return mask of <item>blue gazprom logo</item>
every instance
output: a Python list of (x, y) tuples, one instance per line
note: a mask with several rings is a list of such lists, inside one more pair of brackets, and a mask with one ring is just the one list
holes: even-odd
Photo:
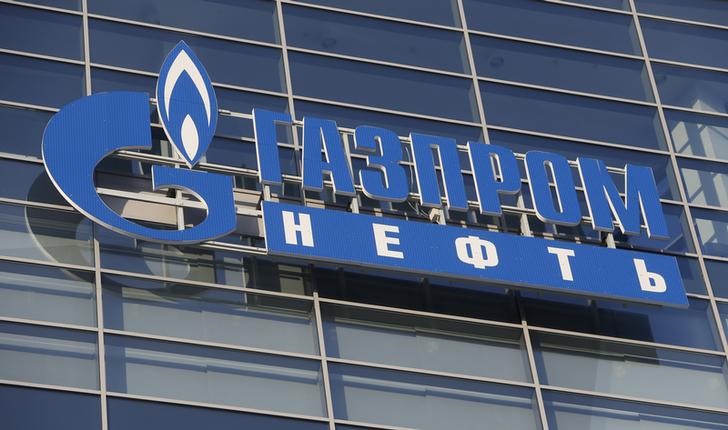
[(222, 236), (234, 230), (236, 223), (232, 178), (228, 176), (192, 170), (211, 142), (217, 122), (217, 102), (210, 78), (199, 60), (186, 43), (180, 41), (168, 55), (162, 66), (156, 92), (159, 117), (169, 140), (183, 158), (190, 169), (152, 165), (153, 189), (170, 188), (178, 189), (194, 194), (206, 208), (207, 215), (203, 222), (193, 227), (180, 230), (155, 229), (137, 224), (124, 218), (112, 210), (99, 196), (94, 186), (94, 171), (98, 163), (107, 156), (122, 149), (152, 149), (149, 116), (149, 94), (137, 92), (115, 92), (95, 94), (75, 101), (65, 106), (50, 120), (43, 137), (43, 159), (49, 176), (60, 192), (75, 208), (96, 222), (115, 231), (141, 239), (170, 243), (196, 243)]
[[(166, 134), (190, 169), (152, 166), (153, 187), (180, 189), (195, 195), (207, 208), (207, 218), (195, 227), (178, 230), (162, 230), (139, 225), (122, 217), (105, 204), (96, 191), (93, 178), (96, 165), (107, 156), (121, 149), (151, 148), (148, 93), (130, 92), (100, 93), (80, 99), (62, 108), (49, 122), (43, 140), (43, 158), (48, 174), (63, 196), (77, 209), (96, 222), (118, 232), (142, 239), (168, 243), (195, 243), (216, 238), (232, 231), (236, 224), (232, 177), (192, 170), (212, 141), (217, 121), (217, 102), (210, 78), (194, 52), (182, 40), (167, 56), (161, 69), (156, 91), (158, 114)], [(302, 186), (304, 190), (321, 191), (328, 180), (335, 194), (352, 197), (357, 194), (357, 184), (366, 196), (377, 200), (401, 202), (411, 198), (408, 168), (403, 165), (405, 154), (398, 135), (391, 130), (365, 125), (357, 127), (353, 134), (353, 151), (366, 156), (366, 165), (354, 180), (351, 160), (344, 146), (335, 121), (311, 117), (303, 117)], [(651, 238), (667, 238), (668, 232), (652, 170), (648, 167), (626, 164), (625, 169), (624, 200), (602, 160), (580, 157), (576, 161), (592, 226), (597, 231), (611, 232), (617, 227), (625, 234), (640, 234), (643, 224)], [(458, 146), (454, 139), (411, 132), (409, 139), (419, 202), (422, 207), (463, 211), (469, 209)], [(529, 151), (524, 161), (531, 199), (537, 216), (544, 222), (574, 226), (583, 220), (570, 162), (561, 155), (543, 151)], [(501, 216), (501, 195), (521, 193), (521, 175), (516, 157), (511, 150), (497, 145), (469, 141), (466, 148), (480, 213)], [(265, 185), (283, 184), (279, 155), (277, 125), (294, 126), (289, 113), (253, 109), (253, 117), (260, 182)]]

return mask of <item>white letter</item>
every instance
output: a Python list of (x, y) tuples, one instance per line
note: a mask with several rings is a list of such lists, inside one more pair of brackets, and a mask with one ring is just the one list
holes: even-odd
[(573, 276), (570, 265), (569, 258), (574, 256), (575, 252), (570, 249), (559, 248), (553, 247), (547, 247), (548, 252), (557, 256), (562, 278), (563, 280), (574, 281)]
[(404, 255), (401, 251), (391, 250), (388, 245), (400, 245), (400, 238), (387, 236), (387, 233), (399, 233), (399, 229), (397, 226), (378, 224), (372, 224), (373, 229), (377, 255), (393, 258), (403, 259)]
[(656, 273), (647, 271), (645, 260), (639, 259), (633, 259), (640, 285), (641, 290), (651, 292), (662, 293), (666, 291), (667, 289), (666, 283), (663, 276)]
[(311, 223), (310, 216), (307, 214), (299, 214), (299, 223), (296, 223), (294, 213), (289, 211), (282, 211), (283, 220), (286, 244), (298, 245), (297, 232), (301, 234), (302, 245), (308, 247), (313, 247), (314, 245)]
[(471, 265), (479, 269), (483, 269), (486, 267), (493, 267), (497, 265), (499, 261), (495, 245), (489, 241), (481, 239), (477, 236), (468, 236), (466, 237), (460, 237), (455, 240), (455, 245), (458, 258), (463, 262)]

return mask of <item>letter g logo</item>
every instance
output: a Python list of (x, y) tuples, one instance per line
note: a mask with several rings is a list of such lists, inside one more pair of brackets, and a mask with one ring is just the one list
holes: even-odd
[[(152, 166), (153, 189), (176, 188), (194, 194), (206, 207), (207, 215), (203, 222), (191, 228), (180, 230), (161, 230), (139, 225), (122, 217), (107, 206), (97, 193), (94, 183), (94, 169), (102, 159), (114, 152), (123, 149), (152, 149), (149, 116), (149, 94), (133, 92), (112, 92), (92, 95), (75, 101), (63, 107), (48, 123), (43, 138), (43, 160), (51, 180), (70, 204), (92, 220), (117, 232), (141, 239), (167, 243), (196, 243), (224, 235), (235, 229), (236, 221), (232, 177), (212, 173), (156, 165)], [(157, 96), (159, 116), (170, 141), (191, 168), (199, 159), (211, 142), (217, 120), (217, 104), (213, 87), (203, 66), (189, 47), (182, 40), (168, 55), (162, 67), (157, 87)]]

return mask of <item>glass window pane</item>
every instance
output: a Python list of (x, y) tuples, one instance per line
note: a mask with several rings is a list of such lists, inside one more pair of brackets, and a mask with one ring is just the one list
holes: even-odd
[(81, 26), (82, 17), (4, 4), (0, 8), (0, 47), (9, 49), (70, 58), (80, 60), (83, 56), (82, 52), (83, 42)]
[(572, 3), (582, 4), (614, 9), (621, 10), (629, 11), (630, 10), (629, 0), (568, 0)]
[(694, 258), (684, 257), (677, 257), (678, 265), (685, 288), (688, 293), (703, 294), (703, 295), (707, 294), (705, 283), (700, 265), (698, 260)]
[(602, 300), (596, 301), (580, 298), (522, 292), (522, 299), (530, 325), (644, 341), (679, 345), (704, 349), (719, 349), (720, 342), (709, 302), (698, 299), (689, 299), (689, 309), (653, 306)]
[(608, 13), (546, 2), (526, 0), (464, 0), (464, 6), (470, 29), (513, 36), (542, 40), (563, 44), (631, 54), (640, 54), (639, 45), (631, 15)]
[(549, 428), (561, 430), (581, 430), (588, 429), (611, 430), (684, 430), (707, 429), (723, 430), (728, 429), (728, 416), (693, 410), (676, 408), (587, 396), (580, 396), (572, 394), (544, 391), (544, 400), (549, 424)]
[(6, 106), (0, 106), (0, 128), (4, 131), (0, 137), (0, 151), (15, 154), (33, 156), (41, 159), (41, 148), (42, 136), (46, 125), (53, 113), (48, 112), (17, 108)]
[(635, 60), (513, 41), (489, 37), (472, 36), (474, 58), (479, 76), (526, 83), (637, 100), (653, 101), (643, 61)]
[[(292, 77), (292, 86), (296, 95), (313, 97), (435, 116), (441, 116), (468, 121), (477, 121), (477, 116), (472, 88), (472, 80), (396, 68), (291, 52), (289, 54)], [(356, 85), (357, 82), (367, 82), (367, 85)]]
[(283, 92), (281, 51), (277, 49), (178, 33), (174, 32), (92, 19), (89, 23), (90, 35), (90, 53), (92, 62), (118, 66), (157, 73), (166, 55), (181, 39), (185, 40), (200, 58), (213, 82), (243, 86)]
[(728, 209), (728, 164), (722, 163), (693, 160), (683, 159), (679, 159), (679, 166), (685, 186), (688, 202), (693, 203), (720, 207)]
[(706, 269), (714, 294), (721, 297), (728, 298), (728, 262), (708, 260), (706, 258), (705, 263)]
[(96, 313), (94, 281), (93, 274), (82, 272), (44, 266), (6, 262), (0, 262), (0, 314), (4, 316), (90, 326), (96, 326)]
[(231, 257), (222, 252), (188, 246), (165, 245), (156, 243), (140, 241), (111, 231), (100, 227), (96, 231), (97, 237), (100, 243), (101, 263), (104, 268), (120, 270), (165, 277), (205, 282), (211, 282), (239, 286), (244, 286), (244, 280), (241, 261), (242, 256)]
[(728, 404), (728, 384), (725, 373), (725, 357), (684, 352), (548, 334), (537, 334), (532, 337), (541, 384), (621, 395), (721, 408)]
[(91, 247), (91, 223), (83, 216), (73, 212), (57, 211), (37, 208), (12, 205), (0, 204), (0, 255), (89, 266), (93, 264), (93, 255)]
[[(558, 153), (570, 160), (575, 160), (579, 157), (591, 157), (604, 161), (607, 166), (623, 169), (627, 163), (646, 166), (650, 167), (653, 171), (660, 196), (664, 198), (679, 200), (680, 196), (672, 166), (669, 156), (587, 144), (540, 137), (517, 133), (492, 130), (490, 136), (492, 143), (508, 147), (518, 153), (525, 153), (532, 150), (546, 150)], [(612, 178), (619, 191), (624, 193), (624, 175), (613, 173)], [(576, 183), (580, 183), (578, 169), (573, 166), (572, 170)], [(525, 168), (521, 162), (522, 177), (526, 178)]]
[(24, 57), (7, 54), (0, 54), (0, 99), (52, 107), (60, 107), (84, 95), (84, 70), (82, 66)]
[(708, 210), (693, 208), (691, 211), (699, 240), (704, 253), (722, 257), (728, 257), (728, 212), (715, 210)]
[(714, 158), (728, 161), (728, 119), (722, 117), (665, 109), (665, 115), (672, 138), (676, 153)]
[(661, 99), (663, 104), (689, 108), (709, 112), (728, 113), (728, 74), (719, 72), (660, 64), (653, 64), (655, 79)]
[(724, 0), (690, 0), (688, 3), (683, 0), (635, 0), (635, 2), (638, 12), (649, 14), (660, 15), (681, 19), (706, 22), (715, 24), (724, 25), (728, 22), (728, 9), (726, 9)]
[(487, 422), (489, 427), (507, 429), (535, 429), (539, 427), (532, 399), (534, 393), (531, 389), (448, 378), (369, 368), (331, 364), (329, 368), (335, 417), (339, 419), (429, 430), (448, 428), (478, 428)]
[(316, 422), (262, 415), (171, 404), (151, 402), (120, 398), (108, 398), (109, 430), (157, 430), (161, 428), (172, 428), (176, 430), (192, 430), (209, 429), (224, 430), (247, 429), (304, 430), (328, 430), (328, 424), (321, 422)]
[(48, 176), (44, 167), (42, 164), (25, 162), (5, 159), (0, 159), (0, 183), (5, 185), (0, 191), (0, 196), (17, 199), (68, 206), (68, 204), (58, 192)]
[(725, 46), (726, 30), (703, 27), (648, 18), (641, 18), (640, 22), (650, 56), (654, 58), (710, 66), (728, 68), (728, 60)]
[(520, 330), (469, 324), (354, 308), (325, 306), (323, 325), (327, 355), (358, 361), (363, 361), (446, 372), (522, 381), (530, 381), (530, 372), (522, 343)]
[(291, 46), (405, 64), (464, 73), (468, 72), (462, 33), (351, 15), (342, 13), (326, 12), (313, 8), (284, 5), (287, 44)]
[(73, 10), (81, 10), (81, 4), (82, 0), (23, 0), (24, 2), (37, 4), (55, 7), (68, 9)]
[(315, 331), (310, 302), (270, 296), (265, 296), (224, 289), (195, 287), (176, 283), (154, 281), (121, 276), (103, 275), (105, 327), (122, 330), (213, 342), (318, 355), (318, 348), (315, 339)]
[(355, 128), (360, 125), (368, 125), (386, 128), (393, 131), (402, 137), (408, 136), (411, 132), (416, 132), (454, 138), (461, 144), (465, 144), (468, 140), (482, 141), (482, 127), (468, 126), (401, 116), (384, 113), (311, 102), (296, 100), (295, 105), (295, 110), (300, 119), (304, 116), (315, 116), (335, 120), (340, 127)]
[(275, 13), (275, 2), (253, 0), (230, 2), (195, 0), (127, 0), (120, 2), (113, 0), (88, 0), (89, 13), (100, 14), (161, 25), (184, 28), (204, 32), (243, 38), (274, 42), (278, 42), (277, 19)]
[(90, 389), (98, 389), (97, 333), (70, 331), (72, 330), (0, 322), (0, 379), (15, 380), (35, 383), (67, 386)]
[(63, 427), (76, 430), (96, 430), (101, 428), (100, 400), (98, 396), (2, 385), (0, 389), (0, 415), (3, 421), (3, 427), (9, 430), (31, 429), (36, 430), (57, 430), (59, 423), (63, 423)]
[(182, 400), (237, 406), (317, 416), (324, 415), (324, 405), (320, 367), (317, 361), (188, 345), (115, 336), (106, 336), (106, 346), (108, 389), (112, 391)]
[(459, 26), (459, 14), (455, 0), (398, 0), (394, 2), (390, 0), (368, 0), (363, 2), (356, 0), (302, 0), (302, 2), (362, 12), (379, 15), (388, 16), (451, 26)]
[(484, 82), (481, 86), (486, 117), (489, 124), (523, 129), (535, 131), (641, 147), (663, 147), (664, 140), (659, 128), (656, 109), (652, 107), (595, 99), (540, 90), (536, 90)]

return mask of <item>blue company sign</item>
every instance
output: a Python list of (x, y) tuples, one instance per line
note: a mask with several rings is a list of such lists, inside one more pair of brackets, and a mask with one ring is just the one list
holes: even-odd
[[(120, 216), (101, 199), (93, 183), (96, 165), (106, 157), (122, 149), (150, 149), (149, 94), (123, 91), (90, 95), (66, 105), (49, 121), (43, 137), (43, 159), (48, 175), (68, 203), (94, 221), (120, 233), (141, 239), (173, 244), (197, 243), (229, 234), (237, 226), (232, 177), (193, 169), (212, 141), (217, 122), (217, 102), (212, 81), (194, 52), (182, 40), (168, 54), (160, 71), (156, 92), (158, 115), (168, 139), (189, 168), (173, 168), (168, 166), (152, 165), (152, 187), (180, 189), (195, 195), (208, 211), (200, 225), (172, 231), (140, 225)], [(579, 273), (590, 263), (594, 267), (605, 267), (601, 261), (613, 261), (612, 271), (603, 271), (603, 281), (561, 279), (561, 283), (537, 279), (536, 274), (547, 276), (534, 262), (549, 262), (547, 255), (538, 257), (537, 245), (523, 245), (521, 258), (515, 251), (523, 244), (544, 242), (499, 233), (468, 232), (466, 239), (455, 238), (453, 243), (449, 227), (393, 222), (401, 230), (422, 234), (417, 242), (408, 237), (407, 252), (413, 256), (421, 255), (413, 247), (442, 247), (443, 253), (455, 246), (456, 256), (468, 255), (471, 263), (442, 267), (422, 257), (410, 257), (396, 264), (372, 260), (343, 249), (332, 255), (333, 247), (316, 248), (318, 254), (304, 248), (286, 248), (286, 252), (275, 246), (276, 228), (266, 215), (266, 228), (273, 236), (267, 237), (270, 253), (298, 254), (348, 263), (364, 263), (483, 280), (565, 289), (563, 282), (573, 282), (585, 287), (570, 290), (683, 305), (685, 297), (673, 257), (635, 253), (630, 264), (628, 251), (563, 245), (564, 252), (555, 254), (563, 272), (570, 267), (568, 249), (584, 256), (575, 263)], [(334, 121), (314, 117), (303, 117), (301, 160), (303, 190), (323, 191), (324, 181), (330, 181), (334, 194), (355, 197), (357, 193), (356, 181), (369, 198), (398, 203), (410, 199), (409, 169), (404, 159), (411, 161), (420, 204), (423, 208), (444, 208), (451, 211), (469, 210), (458, 146), (454, 139), (417, 133), (409, 134), (411, 157), (407, 157), (397, 134), (384, 128), (363, 125), (354, 130), (352, 151), (364, 156), (367, 162), (354, 181), (351, 159)], [(625, 234), (639, 235), (644, 224), (649, 238), (666, 238), (669, 235), (651, 168), (628, 164), (625, 166), (624, 200), (602, 160), (580, 157), (576, 161), (593, 229), (611, 233), (617, 227)], [(525, 169), (536, 215), (544, 222), (576, 226), (583, 219), (569, 161), (561, 155), (537, 150), (525, 154)], [(478, 209), (483, 214), (501, 216), (500, 195), (521, 193), (520, 171), (515, 155), (510, 149), (480, 142), (467, 142), (467, 163), (474, 180)], [(254, 109), (252, 115), (256, 142), (259, 178), (262, 185), (277, 185), (283, 183), (277, 132), (280, 125), (294, 126), (290, 114)], [(331, 229), (345, 237), (348, 220), (340, 214), (316, 214), (316, 219), (329, 219)], [(625, 289), (634, 283), (615, 282), (616, 271), (633, 280), (635, 272), (644, 298)], [(525, 261), (532, 273), (510, 278), (504, 273), (521, 270)], [(365, 216), (352, 218), (352, 226), (363, 224)], [(362, 230), (356, 233), (362, 244), (369, 243)], [(492, 267), (494, 257), (500, 251), (499, 265)], [(681, 302), (672, 296), (682, 294)]]
[(303, 256), (317, 260), (481, 281), (601, 297), (618, 298), (643, 302), (684, 306), (688, 304), (674, 257), (656, 254), (574, 244), (557, 241), (419, 222), (415, 222), (264, 201), (263, 206), (266, 240), (269, 253), (286, 256)]

